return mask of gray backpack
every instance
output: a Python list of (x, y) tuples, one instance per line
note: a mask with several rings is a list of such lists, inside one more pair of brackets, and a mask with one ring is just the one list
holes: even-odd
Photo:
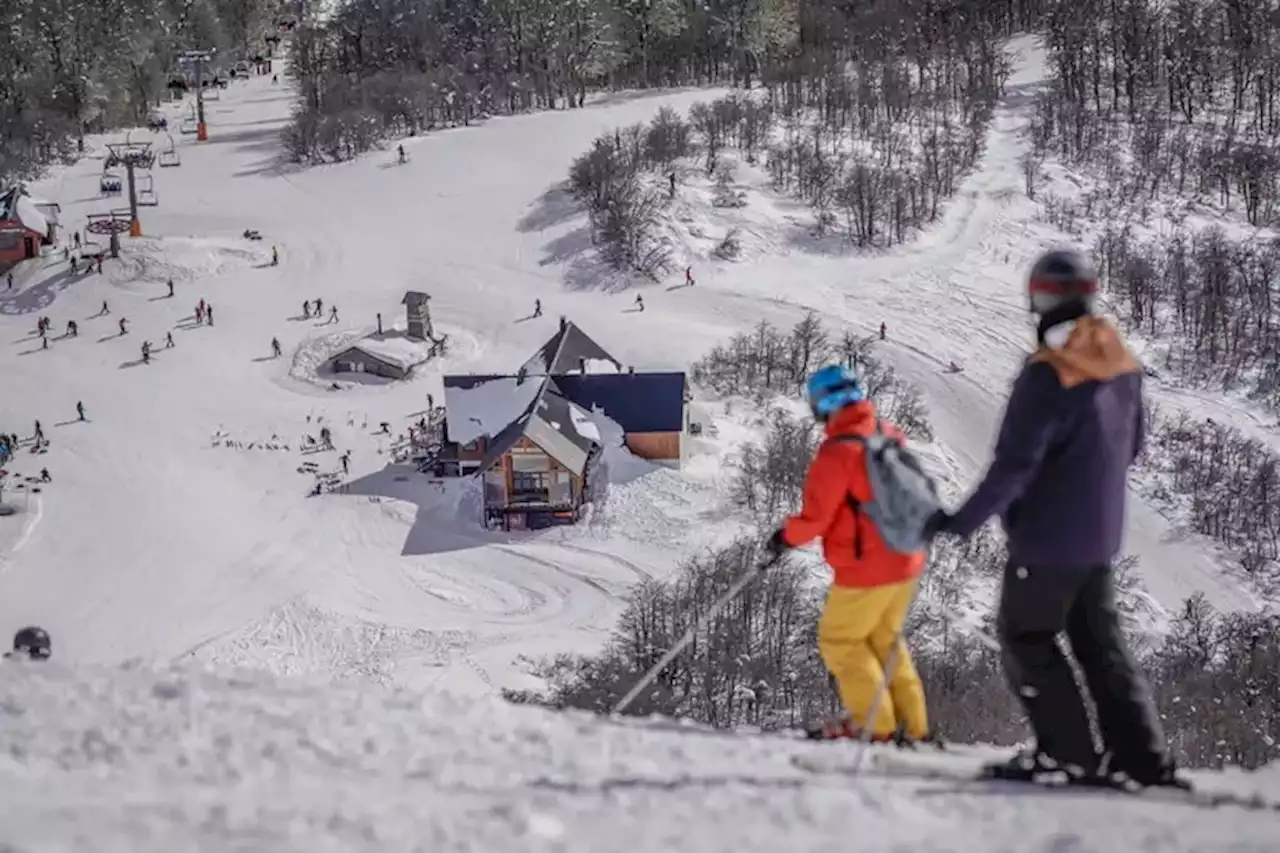
[[(834, 436), (832, 440), (857, 443), (863, 446), (867, 477), (873, 499), (868, 503), (859, 503), (850, 494), (848, 501), (856, 517), (863, 512), (875, 525), (883, 541), (891, 551), (904, 555), (919, 552), (927, 546), (924, 530), (927, 520), (942, 507), (935, 482), (924, 470), (917, 457), (894, 438), (884, 434), (878, 420), (875, 433), (867, 436), (853, 435)], [(860, 537), (855, 533), (855, 557), (862, 558)]]

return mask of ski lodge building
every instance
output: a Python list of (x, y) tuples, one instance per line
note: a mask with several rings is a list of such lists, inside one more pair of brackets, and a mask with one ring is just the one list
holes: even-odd
[(59, 208), (58, 204), (35, 199), (21, 186), (16, 186), (0, 195), (0, 272), (21, 261), (39, 257), (42, 245), (50, 245), (56, 241)]
[[(675, 467), (681, 465), (688, 431), (687, 382), (683, 372), (639, 373), (626, 368), (575, 325), (561, 318), (560, 329), (513, 375), (457, 375), (444, 377), (445, 411), (442, 440), (434, 458), (423, 461), (441, 476), (477, 476), (483, 478), (485, 522), (509, 530), (576, 522), (589, 498), (606, 438), (602, 434), (600, 414), (621, 428), (620, 442), (639, 458)], [(589, 368), (602, 362), (612, 366), (612, 371), (591, 372)]]

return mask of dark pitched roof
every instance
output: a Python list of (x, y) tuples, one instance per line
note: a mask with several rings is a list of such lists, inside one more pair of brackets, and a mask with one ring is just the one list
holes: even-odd
[(475, 474), (480, 475), (491, 467), (522, 437), (527, 437), (568, 470), (579, 476), (584, 472), (592, 449), (600, 442), (598, 432), (585, 411), (560, 395), (551, 382), (544, 380), (540, 392), (525, 411), (494, 437)]
[(684, 402), (686, 387), (685, 373), (677, 372), (659, 373), (633, 373), (571, 375), (555, 376), (553, 380), (563, 395), (589, 412), (596, 405), (627, 433), (660, 432), (678, 432), (684, 429)]
[(521, 373), (553, 376), (581, 370), (582, 360), (605, 360), (614, 364), (617, 369), (622, 370), (621, 363), (572, 323), (561, 317), (561, 324), (556, 334), (543, 345), (520, 369)]

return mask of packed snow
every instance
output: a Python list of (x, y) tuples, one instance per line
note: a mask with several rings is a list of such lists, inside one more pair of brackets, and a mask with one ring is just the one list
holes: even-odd
[[(1036, 220), (1019, 165), (1031, 96), (1044, 80), (1044, 51), (1033, 38), (1010, 42), (1015, 71), (993, 121), (984, 157), (934, 228), (894, 252), (842, 257), (766, 239), (748, 265), (708, 258), (710, 242), (690, 242), (669, 281), (641, 287), (647, 310), (633, 310), (634, 292), (576, 277), (589, 242), (587, 224), (555, 187), (571, 161), (603, 130), (650, 119), (664, 103), (682, 112), (719, 91), (686, 91), (613, 99), (582, 109), (506, 118), (424, 137), (404, 165), (390, 152), (305, 171), (279, 166), (277, 138), (290, 113), (291, 95), (261, 77), (234, 84), (212, 110), (208, 143), (181, 140), (182, 166), (155, 175), (162, 205), (142, 211), (143, 239), (124, 238), (122, 258), (89, 275), (45, 259), (21, 265), (13, 292), (0, 291), (6, 430), (28, 436), (39, 418), (51, 443), (43, 454), (21, 453), (9, 467), (18, 478), (49, 468), (53, 482), (16, 500), (24, 511), (0, 521), (0, 626), (40, 623), (58, 639), (60, 659), (79, 664), (182, 660), (243, 664), (332, 679), (366, 675), (390, 684), (477, 694), (538, 686), (527, 662), (543, 654), (592, 650), (612, 629), (628, 588), (641, 578), (669, 576), (679, 559), (733, 535), (741, 524), (718, 504), (728, 455), (755, 434), (756, 413), (695, 401), (707, 418), (678, 471), (613, 452), (609, 494), (581, 525), (537, 533), (500, 534), (483, 529), (475, 482), (438, 481), (389, 464), (398, 438), (436, 399), (448, 406), (451, 437), (462, 442), (497, 432), (528, 406), (541, 383), (506, 380), (444, 391), (443, 375), (512, 373), (569, 318), (626, 366), (684, 371), (713, 346), (763, 320), (787, 327), (813, 308), (832, 326), (869, 334), (888, 323), (877, 354), (923, 391), (938, 441), (930, 450), (957, 495), (975, 481), (989, 455), (1005, 389), (1031, 342), (1020, 282), (1033, 255), (1064, 238)], [(325, 357), (362, 337), (409, 289), (430, 292), (433, 323), (449, 333), (448, 352), (417, 368), (415, 382), (342, 386), (317, 376)], [(1128, 543), (1154, 602), (1171, 609), (1197, 591), (1223, 610), (1255, 608), (1259, 601), (1198, 541), (1173, 538), (1168, 520), (1135, 499)], [(96, 198), (103, 141), (91, 137), (88, 156), (31, 189), (60, 203), (67, 232), (118, 202)], [(782, 226), (761, 182), (734, 212), (766, 236)], [(51, 337), (48, 350), (33, 333), (38, 316), (50, 316), (55, 334), (74, 318), (81, 334)], [(300, 305), (319, 298), (340, 309), (340, 322), (300, 313)], [(681, 200), (687, 227), (712, 213), (693, 196)], [(315, 481), (346, 481), (346, 490), (308, 498)], [(197, 323), (192, 309), (202, 298), (215, 309), (215, 323)], [(332, 452), (314, 445), (322, 427), (333, 432)], [(150, 365), (137, 358), (142, 340), (154, 342)], [(76, 420), (75, 401), (85, 402), (87, 421)], [(352, 222), (377, 224), (353, 235)], [(157, 346), (170, 331), (176, 346)]]
[[(178, 851), (507, 851), (578, 853), (667, 853), (674, 850), (726, 853), (826, 850), (1026, 853), (1157, 850), (1164, 853), (1273, 850), (1279, 821), (1273, 812), (1146, 802), (1112, 794), (996, 788), (966, 789), (954, 783), (877, 775), (875, 750), (862, 777), (805, 771), (795, 760), (851, 761), (855, 748), (633, 721), (620, 722), (514, 706), (492, 699), (470, 700), (435, 691), (427, 695), (355, 685), (278, 681), (267, 673), (218, 674), (186, 668), (65, 669), (53, 664), (5, 664), (0, 688), (0, 843), (6, 850), (171, 853)], [(1203, 789), (1275, 796), (1280, 779), (1267, 772), (1197, 775)]]

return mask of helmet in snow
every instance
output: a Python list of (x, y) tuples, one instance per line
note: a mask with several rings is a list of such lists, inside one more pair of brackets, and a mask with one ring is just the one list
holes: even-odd
[(1091, 310), (1098, 288), (1097, 274), (1089, 260), (1075, 250), (1065, 249), (1047, 252), (1038, 259), (1033, 266), (1028, 281), (1029, 306), (1032, 313), (1042, 316), (1068, 305), (1082, 305), (1086, 311)]
[(43, 660), (49, 658), (51, 654), (51, 643), (49, 635), (44, 629), (32, 625), (21, 629), (15, 635), (13, 645), (13, 653), (25, 655), (34, 660)]
[(821, 368), (811, 375), (806, 385), (806, 395), (812, 412), (818, 420), (825, 421), (833, 414), (848, 405), (865, 400), (865, 394), (858, 377), (852, 370), (841, 365), (833, 364)]

